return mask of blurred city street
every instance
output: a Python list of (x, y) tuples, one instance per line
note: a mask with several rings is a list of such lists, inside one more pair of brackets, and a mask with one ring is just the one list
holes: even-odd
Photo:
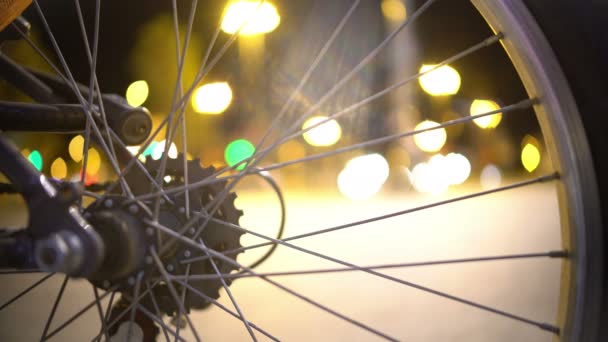
[[(559, 225), (553, 184), (549, 183), (507, 191), (331, 233), (294, 241), (296, 245), (362, 266), (382, 264), (526, 253), (537, 253), (560, 249)], [(360, 272), (274, 277), (276, 281), (312, 299), (389, 335), (404, 341), (551, 341), (552, 335), (535, 327)], [(555, 322), (559, 289), (560, 259), (538, 258), (380, 270), (389, 275), (541, 322)], [(261, 279), (248, 278), (234, 281), (231, 289), (246, 318), (280, 339), (289, 341), (375, 341), (376, 336), (314, 307), (278, 289)], [(369, 201), (351, 202), (337, 193), (286, 193), (288, 214), (286, 237), (409, 208), (441, 199), (430, 195), (383, 193)], [(29, 341), (38, 339), (63, 278), (58, 275), (0, 313), (0, 341)], [(241, 341), (250, 339), (243, 324), (216, 307), (191, 315), (202, 339), (206, 341)], [(276, 201), (272, 194), (240, 192), (237, 206), (246, 210), (241, 225), (271, 235), (278, 221)], [(261, 272), (333, 268), (339, 265), (280, 246), (270, 260), (255, 270)], [(94, 299), (92, 289), (86, 281), (70, 281), (52, 326), (56, 327)], [(99, 330), (99, 314), (95, 307), (52, 340), (58, 341), (89, 341)], [(38, 279), (41, 275), (6, 276), (1, 282), (0, 303)], [(472, 185), (448, 193), (449, 198), (478, 190)], [(257, 257), (256, 253), (248, 252), (238, 258), (245, 264)], [(219, 301), (230, 309), (234, 309), (223, 290)], [(253, 244), (262, 241), (243, 236), (242, 244)], [(188, 341), (193, 340), (190, 330), (181, 331)], [(261, 341), (266, 337), (256, 333)]]

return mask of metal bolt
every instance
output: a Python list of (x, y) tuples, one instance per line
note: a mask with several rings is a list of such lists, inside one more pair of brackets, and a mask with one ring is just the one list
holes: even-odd
[(132, 214), (136, 214), (139, 210), (139, 207), (135, 204), (131, 204), (133, 205), (129, 206), (129, 210)]
[(184, 214), (186, 211), (185, 207), (181, 207), (178, 209), (181, 214)]
[(129, 277), (127, 281), (129, 285), (133, 286), (135, 283), (135, 278), (133, 277)]
[(194, 235), (196, 232), (195, 228), (193, 227), (189, 229), (189, 233), (192, 235)]
[(147, 235), (151, 236), (154, 235), (154, 229), (151, 227), (147, 227), (145, 231)]
[(105, 199), (104, 205), (109, 208), (111, 208), (113, 205), (113, 200), (111, 199), (107, 199), (106, 201)]
[(152, 264), (153, 262), (153, 258), (150, 256), (146, 256), (145, 259), (146, 264)]
[(91, 213), (89, 212), (85, 212), (84, 214), (83, 212), (83, 216), (86, 220), (87, 219), (91, 217)]
[(84, 252), (82, 243), (80, 237), (74, 233), (69, 231), (62, 231), (52, 234), (44, 239), (37, 242), (35, 248), (35, 259), (38, 266), (43, 270), (50, 272), (60, 272), (68, 274), (75, 274), (79, 271), (84, 262)]
[(174, 266), (172, 264), (168, 264), (166, 267), (167, 271), (169, 272), (173, 272), (174, 270)]
[(102, 286), (105, 288), (109, 288), (111, 285), (110, 281), (106, 280), (104, 282), (103, 280)]
[(184, 253), (184, 255), (187, 259), (188, 258), (191, 256), (191, 252), (188, 250), (187, 249)]

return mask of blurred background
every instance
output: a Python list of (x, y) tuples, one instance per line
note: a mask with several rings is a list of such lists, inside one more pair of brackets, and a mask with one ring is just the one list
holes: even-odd
[[(470, 122), (270, 171), (285, 193), (288, 205), (286, 237), (407, 208), (549, 173), (552, 168), (535, 115), (531, 109), (486, 116)], [(234, 165), (250, 155), (353, 1), (267, 1), (259, 7), (255, 1), (199, 1), (183, 69), (184, 86), (191, 85), (219, 23), (221, 31), (211, 53), (212, 59), (251, 13), (255, 14), (213, 69), (196, 87), (186, 109), (188, 159), (199, 158), (204, 166)], [(340, 90), (317, 108), (316, 103), (372, 50), (425, 2), (416, 0), (363, 0), (322, 60), (268, 140), (272, 143), (296, 125), (303, 129), (418, 73), (422, 72), (494, 34), (468, 0), (441, 1), (410, 24)], [(307, 239), (300, 245), (360, 264), (540, 251), (560, 247), (559, 222), (553, 185), (542, 185), (425, 212), (347, 232)], [(496, 43), (412, 81), (338, 119), (329, 121), (282, 145), (264, 159), (262, 166), (291, 161), (377, 138), (438, 125), (443, 122), (496, 110), (528, 98), (521, 82), (502, 47)], [(321, 300), (339, 303), (344, 310), (388, 329), (405, 340), (473, 340), (478, 341), (549, 340), (552, 336), (537, 330), (451, 302), (389, 285), (365, 275), (331, 276), (287, 280), (299, 289), (312, 291)], [(149, 108), (156, 128), (169, 112), (178, 71), (171, 1), (102, 1), (97, 74), (102, 92), (123, 95), (131, 105)], [(548, 321), (554, 321), (559, 285), (559, 262), (507, 262), (497, 265), (451, 266), (389, 272)], [(297, 312), (301, 322), (285, 321), (280, 313), (292, 307), (293, 298), (273, 294), (261, 284), (236, 281), (234, 290), (265, 323), (278, 329), (286, 340), (353, 340), (357, 329), (304, 308)], [(9, 134), (25, 155), (41, 172), (58, 179), (78, 179), (82, 171), (82, 135)], [(88, 85), (90, 71), (73, 0), (40, 0), (40, 4), (76, 80)], [(274, 192), (254, 176), (237, 185), (238, 207), (246, 212), (240, 224), (272, 236), (281, 215)], [(331, 266), (281, 247), (261, 269), (270, 271)], [(1, 52), (32, 69), (53, 72), (23, 41), (5, 43)], [(92, 145), (85, 181), (90, 185), (115, 178), (101, 149)], [(31, 38), (57, 63), (56, 56), (33, 8), (24, 14), (32, 24)], [(246, 331), (233, 323), (212, 323), (223, 331), (202, 329), (214, 340), (232, 340), (246, 337)], [(28, 213), (16, 214), (19, 198), (2, 194), (4, 222), (23, 226)], [(183, 45), (191, 3), (178, 1), (179, 38)], [(163, 134), (144, 150), (141, 160), (161, 158), (165, 145)], [(0, 99), (12, 101), (30, 100), (0, 78)], [(82, 1), (90, 41), (93, 33), (94, 1)], [(168, 151), (171, 159), (184, 151), (180, 133)], [(211, 309), (195, 315), (204, 327), (214, 320)], [(78, 340), (78, 330), (68, 331), (63, 340)], [(262, 253), (253, 251), (238, 260), (253, 260)], [(244, 236), (243, 245), (258, 243), (262, 240)], [(5, 282), (14, 291), (23, 282)], [(312, 108), (311, 117), (300, 123), (299, 119)], [(3, 334), (19, 333), (7, 327)], [(38, 293), (41, 299), (54, 291)], [(94, 326), (94, 314), (86, 323)], [(303, 331), (299, 326), (318, 327)]]

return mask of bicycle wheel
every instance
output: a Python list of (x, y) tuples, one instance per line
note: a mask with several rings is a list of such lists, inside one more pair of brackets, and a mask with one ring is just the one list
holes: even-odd
[[(521, 1), (383, 1), (303, 2), (229, 1), (223, 4), (190, 2), (140, 6), (136, 3), (79, 4), (34, 3), (25, 16), (40, 26), (55, 56), (46, 60), (60, 77), (34, 76), (58, 89), (87, 116), (79, 148), (82, 160), (65, 163), (88, 188), (76, 206), (102, 239), (105, 251), (101, 263), (73, 277), (56, 274), (67, 271), (39, 255), (37, 270), (5, 270), (0, 313), (2, 340), (119, 340), (355, 340), (529, 340), (602, 341), (604, 265), (602, 210), (596, 172), (601, 146), (584, 126), (593, 120), (579, 114), (580, 88), (570, 69), (562, 69), (564, 50), (548, 19)], [(105, 112), (101, 94), (118, 92), (134, 79), (147, 79), (145, 104), (152, 112), (152, 134), (127, 157), (122, 153), (130, 143)], [(55, 137), (57, 148), (41, 152), (67, 158), (68, 137)], [(130, 45), (136, 46), (128, 64), (119, 67), (113, 58)], [(519, 137), (540, 131), (543, 139), (524, 138), (522, 157), (526, 173), (519, 163)], [(42, 145), (35, 139), (14, 135), (15, 142), (31, 149)], [(101, 158), (101, 174), (90, 178), (87, 169)], [(15, 204), (5, 199), (6, 218), (14, 221)], [(232, 27), (226, 21), (241, 6), (246, 10)], [(222, 157), (224, 145), (227, 166), (208, 167)], [(72, 24), (62, 19), (66, 9), (76, 12)], [(17, 160), (2, 160), (3, 173)], [(273, 231), (285, 223), (285, 237)], [(264, 37), (250, 21), (269, 31)], [(479, 184), (468, 179), (471, 174), (481, 176)], [(203, 85), (214, 91), (204, 99)], [(218, 105), (224, 95), (233, 101)], [(471, 109), (486, 99), (482, 110)]]

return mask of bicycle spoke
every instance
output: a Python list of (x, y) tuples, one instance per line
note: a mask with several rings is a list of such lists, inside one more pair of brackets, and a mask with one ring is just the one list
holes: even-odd
[[(113, 308), (113, 303), (115, 296), (116, 292), (112, 292), (110, 296), (108, 304), (106, 308), (106, 312), (104, 317), (103, 320), (104, 324), (98, 336), (98, 338), (94, 339), (95, 342), (99, 342), (101, 339), (101, 335), (106, 333), (104, 331), (108, 331), (107, 322), (108, 322), (112, 312)], [(107, 338), (107, 342), (109, 342), (109, 338)]]
[[(110, 337), (108, 332), (106, 328), (106, 318), (104, 317), (103, 310), (101, 306), (101, 301), (100, 299), (98, 290), (96, 286), (92, 285), (92, 287), (95, 299), (98, 312), (100, 319), (101, 326), (101, 330), (106, 337), (106, 341), (110, 341)], [(111, 296), (111, 300), (112, 298), (114, 294), (112, 294)]]
[[(235, 33), (231, 34), (229, 39), (216, 54), (209, 64), (207, 62), (210, 56), (212, 48), (220, 32), (220, 28), (223, 17), (219, 21), (217, 28), (211, 43), (208, 48), (194, 81), (177, 104), (176, 109), (186, 105), (191, 98), (197, 84), (211, 71), (238, 37), (240, 32), (246, 25), (253, 16), (251, 13), (247, 18), (240, 26)], [(155, 130), (141, 147), (137, 154), (127, 164), (119, 174), (119, 178), (124, 176), (132, 167), (134, 162), (154, 140), (160, 132), (169, 122), (169, 116), (167, 116), (160, 124), (158, 128)], [(108, 188), (108, 193), (115, 188), (116, 182)], [(263, 4), (265, 0), (260, 0), (258, 4), (258, 8)], [(157, 197), (159, 195), (155, 193), (153, 197)], [(179, 115), (183, 115), (184, 111)]]
[[(543, 258), (569, 258), (568, 251), (562, 250), (560, 251), (553, 251), (542, 253), (532, 253), (481, 257), (471, 258), (452, 259), (429, 261), (388, 264), (365, 266), (361, 268), (374, 270), (417, 267), (467, 263), (493, 261), (520, 259)], [(358, 270), (351, 268), (328, 268), (324, 269), (307, 270), (289, 271), (284, 271), (261, 273), (257, 275), (267, 277), (285, 276), (300, 275), (316, 275), (330, 273), (350, 272)], [(196, 275), (191, 275), (188, 279), (192, 281), (209, 280), (217, 279), (221, 277), (225, 279), (239, 279), (257, 277), (250, 274), (240, 273), (215, 275), (210, 274)], [(184, 276), (173, 276), (171, 280), (183, 280)]]
[(259, 150), (263, 145), (265, 141), (284, 116), (296, 97), (307, 83), (312, 74), (325, 56), (329, 49), (333, 44), (336, 38), (342, 30), (360, 4), (360, 0), (355, 0), (349, 9), (338, 24), (305, 73), (302, 77), (297, 87), (292, 91), (290, 96), (286, 102), (285, 102), (256, 146), (255, 151)]
[[(233, 305), (240, 317), (253, 341), (257, 341), (257, 339), (251, 328), (250, 324), (243, 314), (241, 309), (237, 303), (228, 285), (225, 280), (222, 276), (220, 271), (216, 263), (212, 257), (211, 259), (209, 252), (205, 249), (207, 249), (202, 239), (199, 239), (199, 244), (204, 248), (204, 252), (209, 258), (210, 263), (213, 268), (215, 273), (219, 276), (219, 279), (222, 285), (229, 297)], [(186, 281), (187, 284), (187, 278)]]
[[(51, 332), (45, 336), (43, 336), (42, 341), (45, 341), (51, 338), (60, 332), (94, 306), (99, 301), (96, 299), (90, 303), (83, 308), (71, 317), (58, 327)], [(117, 289), (119, 285), (116, 285), (111, 288), (100, 295), (99, 300), (103, 299), (109, 295)]]
[[(169, 158), (169, 150), (175, 137), (175, 131), (172, 130), (172, 126), (178, 127), (185, 119), (185, 115), (181, 115), (174, 123), (173, 118), (177, 109), (175, 106), (177, 98), (183, 93), (183, 89), (182, 74), (193, 25), (194, 16), (198, 2), (197, 0), (192, 1), (189, 15), (188, 24), (181, 53), (180, 52), (179, 25), (177, 15), (177, 2), (174, 0), (172, 2), (174, 34), (175, 34), (176, 56), (178, 63), (177, 77), (175, 87), (172, 98), (172, 103), (170, 108), (169, 119), (166, 129), (165, 136), (165, 145), (160, 164), (157, 171), (156, 179), (162, 188), (164, 184), (163, 181), (165, 175), (167, 159)], [(157, 198), (154, 207), (154, 218), (157, 220), (160, 213), (160, 198)], [(188, 151), (183, 150), (184, 160)], [(160, 236), (157, 236), (158, 240), (158, 244), (160, 247)], [(182, 109), (185, 111), (185, 105)]]
[[(232, 316), (237, 319), (242, 320), (241, 316), (233, 312), (220, 303), (216, 300), (206, 295), (202, 292), (183, 281), (178, 279), (173, 280), (186, 288), (195, 294), (207, 301), (218, 307)], [(250, 326), (257, 331), (274, 341), (280, 341), (278, 339), (255, 324), (249, 321)]]
[(142, 277), (143, 279), (143, 273), (139, 273), (136, 278), (135, 283), (133, 289), (134, 294), (133, 295), (135, 305), (131, 310), (130, 315), (129, 324), (126, 337), (126, 341), (130, 341), (132, 334), (132, 330), (135, 324), (135, 320), (136, 308), (139, 304), (139, 295), (141, 287)]
[[(318, 257), (365, 273), (397, 283), (453, 301), (457, 302), (489, 312), (524, 323), (535, 326), (543, 330), (551, 332), (555, 334), (559, 334), (559, 328), (553, 325), (543, 322), (539, 322), (498, 309), (456, 296), (395, 277), (369, 269), (332, 257), (278, 240), (251, 231), (247, 231), (248, 233), (274, 242), (304, 253)], [(224, 255), (223, 254), (201, 246), (195, 242), (185, 237), (179, 236), (180, 240), (192, 246), (201, 250), (206, 250), (214, 256), (240, 267), (244, 270), (250, 272), (249, 268), (240, 265)], [(173, 234), (176, 236), (175, 232), (159, 224), (155, 224), (154, 227), (168, 234)], [(270, 282), (269, 278), (260, 277), (260, 278)]]
[[(120, 174), (120, 169), (117, 162), (113, 157), (112, 152), (106, 143), (97, 125), (94, 121), (91, 112), (87, 106), (83, 97), (79, 90), (76, 82), (71, 72), (68, 67), (64, 57), (53, 34), (38, 2), (38, 0), (33, 0), (34, 6), (52, 44), (56, 54), (59, 59), (64, 70), (69, 80), (69, 82), (80, 104), (83, 108), (88, 121), (91, 122), (92, 126), (101, 146), (106, 154), (111, 165), (116, 173), (116, 174)], [(128, 197), (134, 197), (125, 181), (122, 178), (121, 184)]]
[(450, 120), (429, 128), (410, 131), (394, 134), (374, 139), (340, 148), (334, 150), (284, 162), (273, 164), (259, 168), (258, 172), (275, 170), (296, 164), (320, 159), (351, 151), (377, 145), (386, 143), (408, 137), (412, 137), (422, 133), (469, 122), (484, 117), (500, 113), (510, 113), (532, 107), (537, 101), (533, 99), (526, 99), (514, 104), (510, 105), (488, 112), (472, 116), (468, 116)]
[[(292, 295), (337, 317), (363, 329), (378, 336), (391, 341), (396, 341), (398, 340), (388, 335), (366, 325), (313, 300), (273, 280), (263, 277), (259, 277), (259, 278)], [(148, 222), (153, 227), (160, 230), (169, 235), (171, 235), (183, 242), (197, 249), (208, 253), (242, 269), (250, 273), (257, 275), (257, 273), (251, 269), (209, 248), (205, 248), (196, 242), (177, 233), (159, 224)], [(166, 282), (171, 280), (167, 277)]]
[(200, 341), (197, 331), (194, 326), (190, 319), (190, 318), (180, 300), (176, 290), (169, 278), (168, 274), (164, 268), (162, 262), (153, 247), (150, 248), (150, 253), (157, 267), (157, 269), (165, 280), (170, 293), (179, 309), (179, 315), (184, 316), (193, 333), (196, 340)]
[[(244, 159), (230, 168), (222, 170), (207, 179), (191, 183), (189, 187), (180, 186), (167, 190), (166, 194), (171, 194), (198, 188), (216, 182), (230, 178), (236, 183), (245, 175), (251, 172), (265, 156), (283, 144), (331, 120), (353, 112), (357, 109), (442, 66), (471, 54), (483, 48), (499, 42), (502, 37), (500, 33), (487, 38), (480, 42), (441, 62), (431, 69), (409, 77), (344, 109), (332, 114), (327, 118), (305, 129), (297, 130), (298, 126), (293, 126), (287, 134), (263, 150), (257, 152), (252, 156)], [(470, 121), (479, 118), (503, 112), (508, 112), (533, 106), (535, 100), (528, 99), (510, 106), (506, 106), (501, 109), (449, 121), (437, 127), (404, 133), (396, 134), (371, 140), (365, 143), (361, 143), (312, 156), (302, 158), (295, 161), (289, 161), (260, 168), (260, 171), (266, 171), (306, 161), (322, 158), (351, 150), (387, 142), (405, 137)], [(213, 177), (244, 164), (246, 168), (237, 174), (219, 178)], [(158, 193), (137, 196), (136, 199), (141, 200), (156, 197)], [(217, 196), (217, 202), (224, 197)], [(194, 220), (186, 225), (191, 226)]]
[(41, 340), (44, 340), (45, 335), (46, 336), (51, 324), (59, 304), (63, 296), (64, 292), (65, 289), (69, 280), (69, 276), (65, 276), (60, 288), (48, 317), (45, 324), (42, 335)]
[[(186, 289), (187, 288), (182, 288), (181, 297), (180, 296), (181, 305), (185, 307)], [(188, 282), (188, 278), (190, 275), (191, 269), (191, 265), (187, 265), (186, 268), (184, 275), (185, 276), (185, 280), (186, 284)], [(176, 327), (176, 335), (179, 336), (180, 330), (180, 324), (177, 324)]]
[[(337, 231), (345, 229), (352, 228), (371, 223), (409, 214), (420, 211), (470, 199), (485, 196), (491, 194), (527, 186), (538, 183), (559, 179), (558, 173), (553, 173), (528, 180), (514, 183), (496, 188), (456, 197), (419, 206), (374, 217), (369, 218), (311, 232), (277, 240), (260, 234), (244, 228), (221, 220), (213, 219), (213, 222), (218, 223), (226, 227), (257, 236), (270, 241), (222, 252), (227, 255), (241, 252), (246, 250), (269, 246), (278, 243), (286, 242)], [(185, 263), (206, 259), (206, 257), (198, 257), (182, 261)]]
[[(148, 292), (157, 317), (162, 318), (162, 315), (158, 306), (157, 302), (156, 297), (150, 286), (148, 281), (145, 283), (147, 291)], [(167, 330), (164, 325), (161, 328), (161, 329), (165, 338), (167, 342), (170, 342), (170, 339)], [(176, 328), (176, 339), (180, 338), (179, 337), (179, 330), (180, 329)]]
[(28, 287), (15, 296), (10, 299), (1, 305), (0, 306), (0, 311), (1, 311), (14, 302), (20, 298), (27, 294), (38, 286), (40, 285), (53, 276), (56, 273), (51, 273), (43, 277)]
[(409, 16), (396, 28), (379, 44), (362, 59), (356, 66), (337, 82), (314, 104), (286, 131), (290, 132), (298, 129), (303, 122), (314, 113), (328, 100), (347, 84), (352, 78), (375, 58), (379, 53), (383, 51), (396, 36), (413, 22), (414, 22), (433, 4), (439, 0), (427, 0)]
[[(128, 306), (121, 311), (110, 323), (108, 323), (106, 328), (108, 331), (124, 317), (135, 305), (132, 300), (132, 298), (125, 293), (121, 293), (121, 295), (131, 302)], [(153, 287), (157, 285), (159, 281), (155, 281), (151, 287), (147, 287), (145, 291), (139, 294), (138, 300), (140, 300), (151, 292)], [(95, 341), (101, 338), (102, 333), (100, 333), (91, 340)], [(108, 319), (110, 314), (107, 314)]]
[[(159, 317), (152, 313), (148, 310), (142, 305), (138, 303), (137, 308), (137, 309), (160, 326), (165, 331), (166, 331), (174, 336), (180, 341), (188, 342), (186, 340), (181, 337), (177, 336), (175, 331), (172, 329), (164, 322)], [(129, 296), (125, 294), (124, 297), (128, 300), (133, 299)]]

